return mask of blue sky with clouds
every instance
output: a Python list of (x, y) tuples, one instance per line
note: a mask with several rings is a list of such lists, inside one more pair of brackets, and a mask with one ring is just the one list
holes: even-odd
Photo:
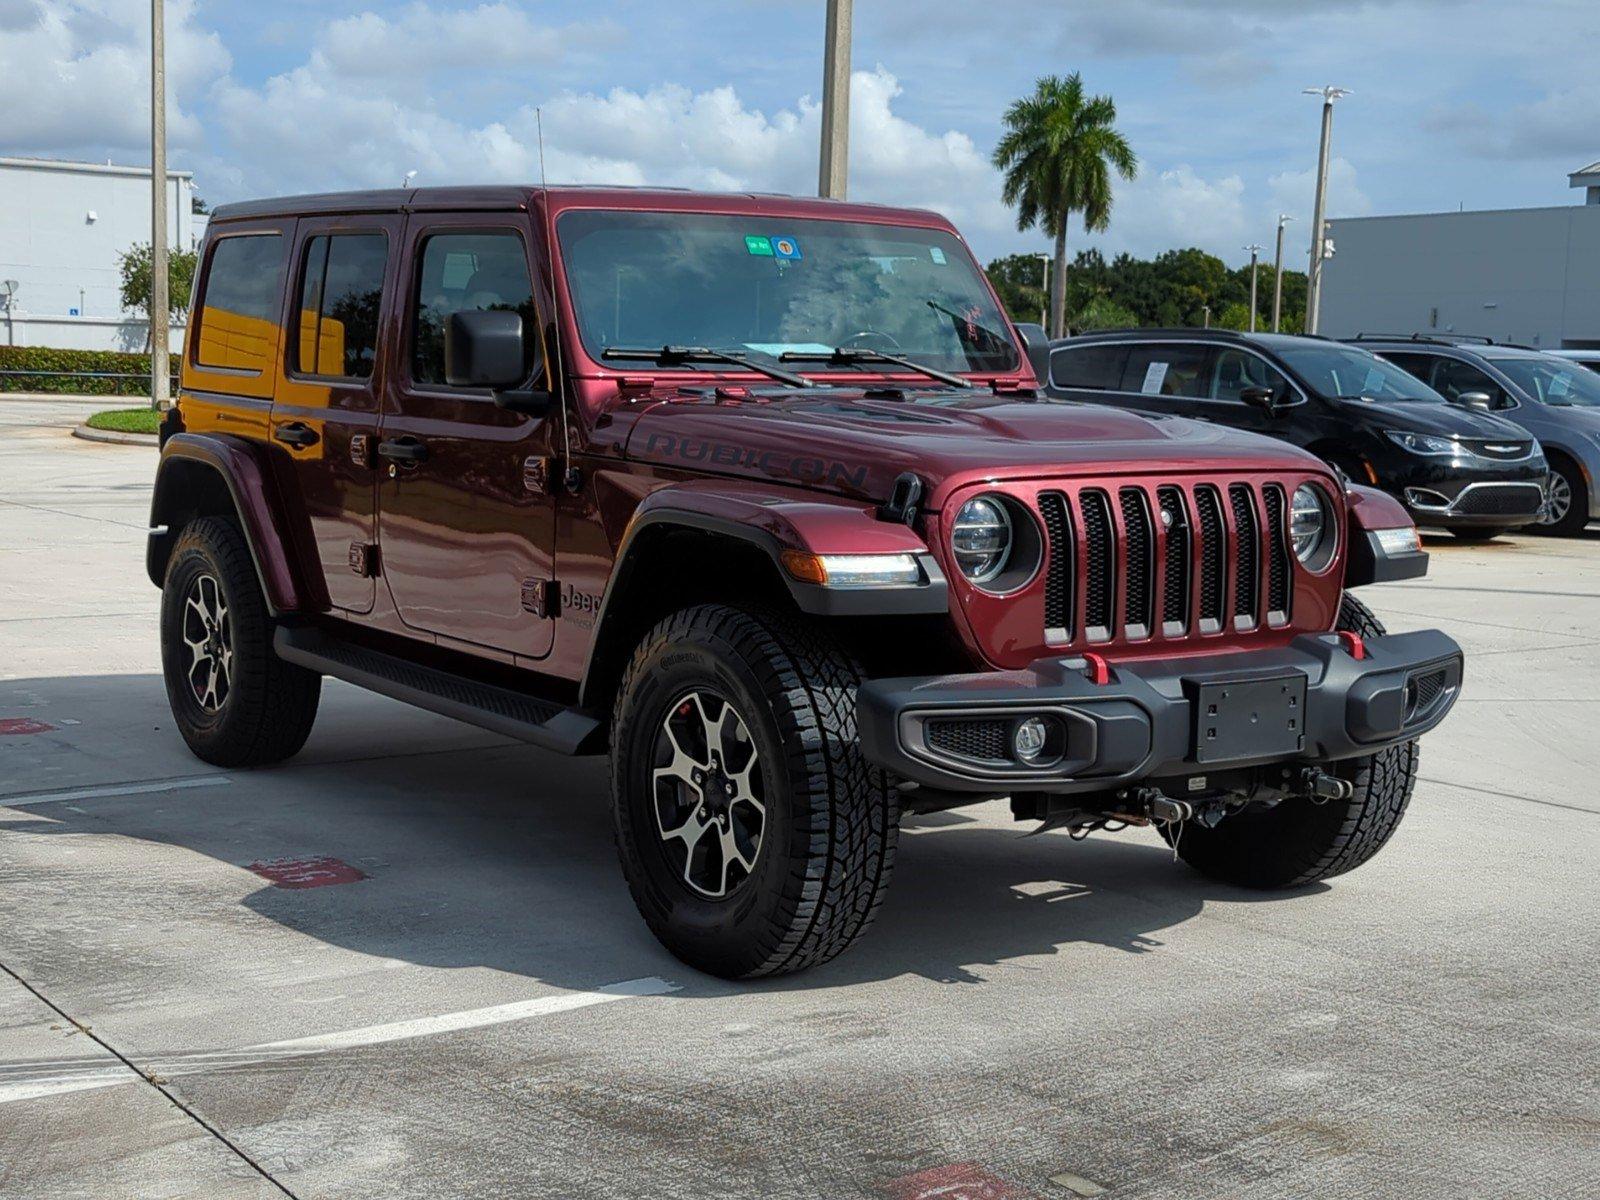
[[(1300, 242), (1308, 222), (1319, 105), (1299, 89), (1332, 81), (1355, 91), (1337, 110), (1331, 215), (1577, 203), (1564, 174), (1600, 157), (1599, 3), (1594, 0), (1394, 0), (1128, 0), (1042, 4), (995, 0), (856, 0), (852, 197), (938, 207), (958, 222), (981, 255), (1042, 248), (1038, 234), (1017, 234), (988, 163), (1004, 108), (1042, 73), (1080, 70), (1093, 91), (1110, 93), (1143, 166), (1137, 181), (1120, 187), (1111, 229), (1090, 239), (1110, 252), (1201, 245), (1237, 262), (1247, 242), (1270, 243), (1277, 212), (1295, 214)], [(168, 0), (173, 163), (195, 171), (200, 192), (214, 202), (262, 194), (393, 184), (414, 168), (419, 184), (537, 178), (533, 108), (543, 107), (551, 179), (808, 192), (814, 188), (823, 0), (627, 0), (583, 6), (539, 0), (367, 2)], [(146, 133), (147, 0), (0, 0), (0, 71), (8, 96), (0, 153), (141, 161)]]

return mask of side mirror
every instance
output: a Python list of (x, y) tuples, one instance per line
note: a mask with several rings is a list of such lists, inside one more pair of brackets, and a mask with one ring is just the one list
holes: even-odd
[(1030, 364), (1041, 387), (1048, 386), (1050, 381), (1049, 377), (1050, 341), (1044, 327), (1037, 323), (1014, 323), (1014, 328), (1021, 339)]
[(452, 313), (446, 325), (444, 341), (446, 381), (453, 387), (490, 388), (497, 406), (510, 410), (539, 416), (549, 409), (552, 397), (547, 391), (509, 390), (524, 382), (537, 366), (537, 361), (530, 362), (525, 340), (522, 315), (518, 312), (494, 310), (467, 310)]
[(1242, 388), (1238, 394), (1239, 401), (1247, 405), (1260, 409), (1269, 417), (1275, 417), (1278, 411), (1275, 403), (1273, 389), (1263, 386), (1253, 385)]
[(1463, 406), (1486, 411), (1492, 411), (1494, 407), (1493, 397), (1488, 393), (1480, 391), (1461, 392), (1456, 399), (1456, 403)]

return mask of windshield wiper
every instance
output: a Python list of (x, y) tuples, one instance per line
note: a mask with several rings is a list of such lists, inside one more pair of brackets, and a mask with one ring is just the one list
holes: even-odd
[(795, 387), (808, 388), (817, 386), (816, 382), (801, 375), (768, 365), (737, 353), (703, 347), (665, 345), (657, 349), (610, 347), (602, 351), (602, 359), (650, 361), (663, 366), (683, 365), (693, 363), (724, 363), (741, 367), (764, 375)]
[(788, 351), (779, 355), (780, 361), (817, 363), (836, 367), (851, 366), (866, 363), (888, 363), (919, 373), (954, 387), (969, 389), (975, 384), (960, 376), (918, 363), (902, 356), (864, 347), (837, 347), (827, 353)]

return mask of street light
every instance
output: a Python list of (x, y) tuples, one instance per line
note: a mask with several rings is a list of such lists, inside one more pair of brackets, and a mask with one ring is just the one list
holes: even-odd
[(1255, 333), (1257, 326), (1257, 270), (1259, 254), (1262, 248), (1259, 244), (1253, 243), (1243, 248), (1251, 254), (1250, 267), (1250, 298), (1249, 331)]
[(1283, 246), (1285, 225), (1293, 220), (1292, 216), (1285, 214), (1279, 214), (1277, 226), (1275, 266), (1275, 283), (1272, 326), (1272, 331), (1276, 334), (1280, 329), (1283, 270)]
[(1042, 265), (1041, 288), (1041, 310), (1040, 325), (1048, 328), (1049, 273), (1052, 257), (1049, 253), (1038, 253), (1034, 256), (1040, 260)]
[(1320, 313), (1320, 288), (1325, 238), (1325, 201), (1330, 148), (1333, 105), (1339, 99), (1352, 93), (1347, 89), (1329, 85), (1319, 88), (1304, 88), (1303, 94), (1322, 96), (1323, 106), (1310, 255), (1306, 325), (1305, 332), (1312, 335), (1317, 332)]
[(152, 187), (151, 234), (151, 281), (149, 307), (151, 363), (152, 408), (159, 410), (170, 400), (168, 235), (167, 218), (166, 121), (164, 33), (164, 0), (151, 0), (152, 56), (151, 106)]
[(829, 0), (827, 4), (819, 177), (819, 197), (844, 200), (847, 189), (849, 107), (851, 59), (851, 27), (853, 0)]
[(0, 290), (4, 295), (8, 345), (14, 345), (14, 317), (13, 312), (14, 296), (20, 287), (19, 281), (12, 279), (0, 280)]

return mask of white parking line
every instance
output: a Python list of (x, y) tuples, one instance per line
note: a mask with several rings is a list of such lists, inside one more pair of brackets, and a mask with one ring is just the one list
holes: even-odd
[(17, 808), (67, 801), (115, 797), (230, 784), (232, 778), (222, 775), (209, 776), (193, 776), (50, 793), (21, 794), (10, 796), (0, 795), (0, 807)]
[[(567, 992), (540, 998), (250, 1046), (237, 1050), (203, 1051), (174, 1054), (140, 1067), (163, 1079), (223, 1069), (245, 1067), (548, 1016), (624, 999), (661, 995), (679, 990), (679, 986), (655, 976), (614, 983), (589, 991)], [(139, 1077), (119, 1064), (93, 1066), (40, 1063), (0, 1063), (0, 1081), (9, 1075), (14, 1082), (0, 1082), (0, 1105), (64, 1093), (93, 1090), (139, 1081)]]

